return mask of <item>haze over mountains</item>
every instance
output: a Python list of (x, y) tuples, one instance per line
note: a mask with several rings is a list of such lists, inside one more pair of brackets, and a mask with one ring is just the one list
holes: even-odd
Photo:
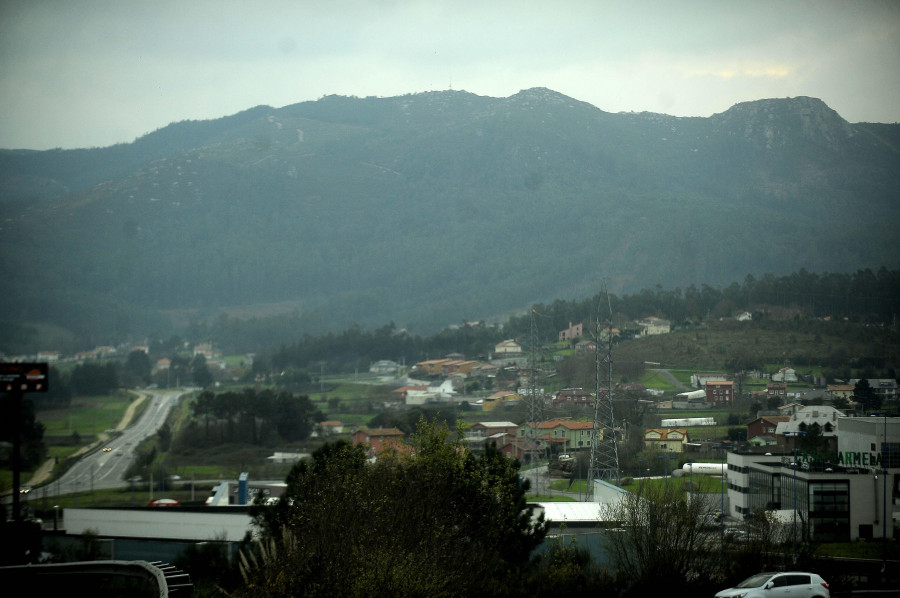
[(262, 106), (214, 121), (175, 123), (128, 144), (84, 150), (0, 151), (0, 268), (5, 290), (0, 305), (7, 326), (44, 322), (99, 340), (171, 330), (172, 324), (230, 313), (246, 317), (293, 310), (298, 333), (391, 322), (419, 333), (465, 319), (484, 319), (557, 298), (578, 298), (596, 293), (603, 278), (612, 292), (634, 292), (647, 287), (728, 284), (749, 274), (854, 271), (860, 268), (897, 267), (900, 184), (900, 124), (848, 123), (820, 100), (806, 97), (745, 102), (709, 118), (681, 118), (649, 113), (613, 113), (539, 87), (503, 99), (449, 91), (385, 98), (327, 97), (278, 109)]

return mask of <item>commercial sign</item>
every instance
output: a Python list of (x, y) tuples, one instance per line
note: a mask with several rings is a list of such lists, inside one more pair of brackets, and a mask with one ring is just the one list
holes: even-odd
[(44, 363), (0, 363), (0, 392), (48, 392), (48, 365)]
[[(801, 464), (804, 468), (808, 468), (811, 463), (836, 465), (849, 468), (854, 467), (870, 468), (873, 467), (881, 467), (882, 463), (882, 456), (880, 452), (840, 451), (826, 454), (817, 452), (811, 453), (805, 452), (797, 454), (797, 462)], [(792, 460), (790, 456), (782, 457), (783, 464), (789, 467)]]

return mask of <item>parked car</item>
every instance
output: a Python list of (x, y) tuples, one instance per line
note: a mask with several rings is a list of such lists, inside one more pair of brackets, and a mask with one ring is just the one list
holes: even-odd
[(736, 586), (716, 593), (715, 598), (779, 598), (783, 597), (800, 598), (830, 598), (829, 584), (818, 574), (804, 572), (764, 572), (749, 577)]
[(734, 543), (743, 543), (749, 541), (749, 534), (746, 530), (738, 528), (727, 528), (724, 532), (724, 536), (725, 540)]

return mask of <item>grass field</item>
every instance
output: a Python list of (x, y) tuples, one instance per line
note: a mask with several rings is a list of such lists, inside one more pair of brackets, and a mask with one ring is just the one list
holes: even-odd
[(691, 375), (696, 372), (693, 370), (688, 370), (670, 369), (668, 372), (680, 382), (686, 386), (690, 387), (691, 383)]
[(45, 436), (62, 436), (77, 433), (83, 435), (97, 435), (118, 425), (128, 406), (136, 397), (130, 393), (121, 393), (112, 396), (92, 397), (79, 397), (73, 400), (71, 405), (68, 409), (45, 410), (37, 413), (37, 418), (45, 427)]
[(641, 378), (640, 383), (650, 389), (661, 390), (668, 393), (674, 393), (679, 391), (678, 387), (660, 372), (652, 370), (647, 370)]
[[(630, 483), (622, 485), (622, 488), (631, 492), (636, 492), (641, 485), (647, 488), (655, 489), (664, 487), (668, 483), (671, 487), (680, 491), (685, 490), (685, 484), (690, 483), (690, 476), (683, 477), (655, 478), (635, 479)], [(697, 487), (697, 493), (717, 494), (721, 492), (722, 488), (721, 478), (713, 476), (701, 475), (695, 475), (692, 480)], [(586, 480), (577, 480), (570, 485), (568, 480), (558, 480), (551, 483), (550, 489), (557, 492), (578, 493), (585, 494), (588, 488)], [(631, 478), (622, 478), (626, 481)]]

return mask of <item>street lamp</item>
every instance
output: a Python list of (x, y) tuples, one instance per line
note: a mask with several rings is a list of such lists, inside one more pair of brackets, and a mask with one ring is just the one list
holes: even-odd
[(665, 488), (667, 494), (668, 492), (668, 486), (669, 470), (668, 466), (670, 455), (671, 448), (667, 446), (663, 447), (664, 454), (656, 458), (663, 459), (665, 463), (664, 465), (665, 477)]
[(883, 493), (882, 508), (883, 506), (882, 524), (883, 528), (882, 535), (882, 551), (883, 555), (882, 564), (882, 574), (886, 572), (886, 516), (887, 510), (886, 506), (887, 492), (887, 454), (887, 412), (882, 415), (884, 420), (883, 441), (881, 451), (882, 457)]
[(692, 501), (694, 492), (693, 479), (693, 459), (689, 459), (687, 463), (690, 464), (689, 475), (690, 479), (689, 483), (690, 489), (689, 495), (690, 499), (689, 500), (689, 505)]
[(797, 503), (797, 475), (797, 454), (796, 439), (798, 435), (805, 435), (805, 431), (796, 431), (792, 432), (784, 432), (784, 434), (793, 436), (793, 455), (792, 459), (793, 479), (793, 562), (797, 561)]
[(720, 513), (720, 521), (724, 530), (724, 520), (725, 516), (724, 501), (724, 495), (725, 481), (727, 474), (724, 466), (725, 464), (725, 456), (727, 448), (727, 445), (717, 444), (711, 448), (721, 450), (721, 460), (723, 468), (720, 489), (721, 500)]

